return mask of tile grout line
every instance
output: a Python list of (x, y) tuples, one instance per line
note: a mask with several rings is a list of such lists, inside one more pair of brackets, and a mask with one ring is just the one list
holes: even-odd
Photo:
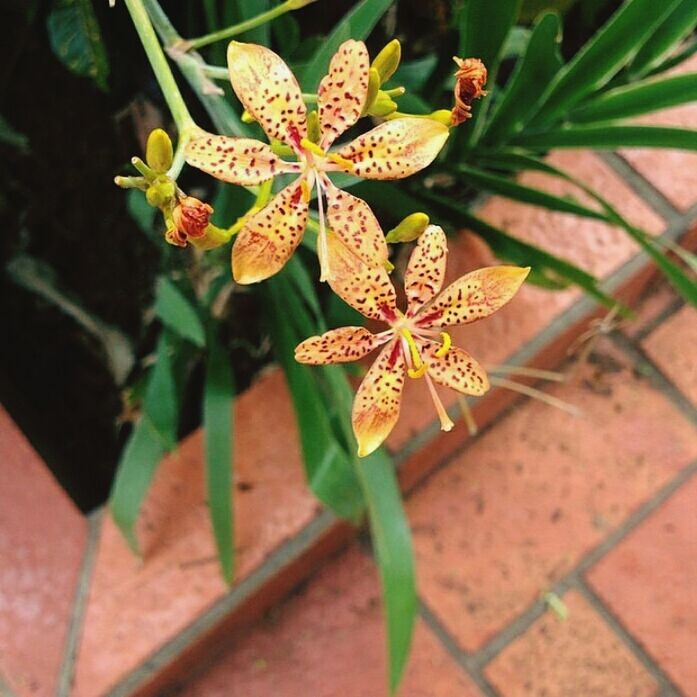
[[(502, 628), (483, 646), (474, 652), (468, 652), (462, 649), (434, 612), (421, 599), (421, 616), (444, 648), (479, 686), (486, 685), (486, 697), (498, 697), (498, 693), (489, 683), (484, 675), (484, 668), (517, 638), (525, 633), (549, 608), (541, 599), (534, 601), (516, 617)], [(679, 472), (676, 476), (629, 516), (598, 544), (581, 558), (574, 568), (551, 586), (550, 591), (561, 597), (572, 588), (586, 590), (587, 586), (583, 574), (622, 541), (697, 473), (697, 460)], [(684, 697), (649, 654), (643, 650), (635, 639), (616, 620), (608, 624), (613, 632), (659, 683), (662, 697)], [(613, 614), (597, 599), (592, 605), (597, 611), (600, 604), (605, 610), (599, 613), (604, 620)]]
[(74, 676), (74, 672), (78, 649), (84, 622), (95, 560), (96, 560), (103, 508), (86, 515), (88, 527), (87, 541), (77, 584), (74, 595), (73, 605), (59, 673), (56, 691), (56, 697), (69, 697)]
[(648, 321), (642, 329), (631, 335), (624, 333), (632, 343), (638, 345), (662, 324), (680, 311), (686, 304), (684, 299), (678, 297), (669, 303), (667, 307), (663, 308), (656, 317)]

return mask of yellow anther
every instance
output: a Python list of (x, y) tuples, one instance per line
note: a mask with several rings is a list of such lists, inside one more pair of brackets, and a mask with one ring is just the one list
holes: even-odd
[(307, 138), (303, 138), (300, 142), (301, 146), (306, 150), (312, 153), (321, 157), (326, 157), (327, 153), (318, 145)]
[(402, 336), (406, 339), (409, 349), (412, 361), (417, 372), (424, 365), (414, 339), (409, 329), (403, 328), (401, 330)]
[(302, 179), (300, 184), (302, 195), (303, 200), (305, 203), (309, 203), (311, 199), (311, 190), (306, 179)]
[(349, 171), (352, 171), (354, 167), (354, 163), (351, 161), (335, 153), (330, 153), (326, 156), (329, 160)]
[(435, 351), (435, 356), (439, 358), (443, 358), (447, 354), (450, 349), (452, 342), (450, 335), (446, 332), (441, 332), (440, 335), (442, 343), (441, 347)]
[(417, 379), (423, 377), (428, 369), (428, 365), (426, 363), (422, 363), (418, 369), (409, 368), (407, 372), (410, 378)]

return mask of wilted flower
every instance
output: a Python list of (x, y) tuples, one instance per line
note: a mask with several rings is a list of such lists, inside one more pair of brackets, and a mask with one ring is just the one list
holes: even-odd
[(462, 59), (454, 56), (458, 69), (455, 74), (456, 81), (454, 91), (455, 104), (452, 110), (452, 125), (456, 126), (471, 117), (471, 110), (474, 100), (488, 94), (484, 89), (487, 79), (487, 70), (483, 62), (476, 58), (470, 58)]
[(179, 201), (172, 211), (172, 218), (173, 226), (167, 230), (166, 237), (167, 241), (177, 246), (186, 246), (188, 241), (201, 238), (205, 235), (213, 209), (210, 205), (192, 196), (186, 196)]

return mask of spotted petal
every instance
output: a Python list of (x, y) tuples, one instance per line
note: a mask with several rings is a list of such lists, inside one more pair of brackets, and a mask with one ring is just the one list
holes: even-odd
[(269, 145), (255, 139), (235, 138), (210, 134), (191, 141), (186, 148), (186, 160), (188, 164), (201, 170), (222, 181), (244, 186), (257, 185), (281, 173), (293, 171), (297, 168), (297, 164), (284, 162), (273, 153)]
[(231, 41), (227, 54), (230, 78), (233, 89), (247, 111), (262, 127), (269, 137), (280, 140), (289, 145), (298, 145), (300, 139), (307, 136), (307, 112), (297, 80), (287, 65), (276, 53), (261, 45)]
[(243, 284), (255, 283), (271, 276), (282, 268), (301, 241), (306, 225), (308, 213), (308, 203), (303, 196), (302, 185), (302, 177), (298, 179), (279, 192), (266, 207), (249, 219), (238, 235), (233, 248), (232, 263), (233, 276), (238, 283)]
[(352, 173), (362, 178), (387, 180), (404, 178), (417, 172), (429, 165), (439, 153), (448, 137), (449, 130), (444, 124), (428, 118), (404, 117), (384, 122), (340, 149), (338, 153), (341, 157), (354, 163)]
[(321, 81), (318, 91), (318, 108), (322, 137), (320, 144), (325, 150), (346, 130), (356, 123), (360, 117), (367, 97), (369, 68), (369, 56), (365, 45), (362, 41), (348, 40), (341, 45), (331, 61), (328, 74)]
[(435, 354), (441, 348), (440, 344), (430, 341), (421, 341), (421, 354), (423, 359), (428, 365), (427, 373), (438, 383), (467, 395), (481, 396), (487, 392), (490, 386), (486, 372), (478, 362), (467, 352), (457, 347), (450, 347), (446, 354), (440, 357)]
[(295, 348), (295, 358), (298, 362), (315, 365), (322, 365), (358, 361), (386, 341), (381, 339), (363, 327), (345, 327), (331, 330), (319, 336), (310, 337)]
[(405, 378), (405, 361), (399, 341), (393, 339), (380, 353), (378, 357), (366, 374), (356, 394), (352, 414), (352, 421), (354, 433), (358, 442), (358, 454), (361, 458), (371, 453), (379, 447), (392, 430), (399, 417), (401, 396)]
[(383, 266), (388, 257), (388, 251), (383, 232), (377, 219), (366, 202), (334, 186), (327, 178), (325, 187), (328, 207), (327, 212), (327, 217), (332, 231), (358, 256), (370, 266)]
[(529, 268), (509, 266), (499, 266), (479, 269), (456, 280), (440, 293), (429, 306), (425, 307), (419, 314), (416, 323), (423, 327), (443, 327), (470, 323), (489, 316), (506, 304), (516, 294), (529, 272)]
[(408, 302), (408, 316), (414, 316), (422, 306), (431, 300), (442, 287), (446, 269), (447, 249), (446, 237), (441, 227), (430, 225), (421, 235), (414, 250), (411, 255), (405, 274), (405, 290)]
[(383, 266), (370, 266), (364, 262), (334, 234), (328, 231), (327, 236), (329, 275), (328, 282), (335, 293), (366, 317), (386, 321), (390, 321), (396, 318), (396, 293), (388, 274)]

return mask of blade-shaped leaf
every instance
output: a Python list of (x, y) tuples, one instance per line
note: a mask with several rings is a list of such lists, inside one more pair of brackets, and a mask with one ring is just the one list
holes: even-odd
[(569, 114), (568, 119), (576, 123), (589, 123), (622, 119), (690, 102), (697, 100), (697, 72), (666, 78), (660, 76), (641, 82), (619, 87), (604, 93), (580, 105)]
[(205, 346), (205, 332), (198, 314), (192, 305), (173, 283), (167, 277), (161, 277), (158, 281), (156, 288), (156, 296), (154, 308), (155, 313), (164, 325), (182, 337), (201, 347)]
[(394, 0), (361, 0), (343, 18), (326, 38), (303, 71), (301, 84), (311, 92), (315, 92), (321, 79), (327, 71), (331, 58), (343, 42), (351, 38), (358, 40), (365, 39)]
[[(235, 0), (233, 4), (236, 11), (236, 15), (234, 23), (238, 23), (254, 17), (269, 9), (269, 0)], [(237, 40), (265, 45), (269, 44), (269, 23), (267, 22), (236, 37)]]
[(520, 59), (503, 92), (493, 115), (483, 132), (482, 141), (486, 143), (503, 142), (508, 134), (519, 129), (533, 111), (539, 99), (549, 83), (563, 64), (559, 53), (560, 27), (559, 17), (554, 13), (546, 13), (536, 23), (524, 56)]
[(584, 147), (602, 150), (611, 150), (626, 147), (672, 148), (690, 150), (697, 150), (697, 131), (670, 127), (609, 125), (597, 126), (582, 126), (578, 125), (548, 132), (535, 134), (521, 134), (513, 139), (513, 143), (537, 150), (547, 150), (555, 148), (573, 148)]
[(645, 75), (660, 64), (681, 41), (692, 33), (697, 25), (697, 3), (693, 0), (682, 0), (664, 20), (644, 43), (632, 61), (627, 70), (627, 77), (631, 80)]
[(654, 0), (628, 0), (586, 44), (558, 74), (549, 86), (541, 101), (538, 113), (531, 121), (536, 125), (547, 124), (555, 121), (583, 98), (609, 81), (633, 56), (645, 41), (657, 28), (681, 0), (658, 1)]
[(234, 565), (234, 516), (232, 508), (232, 475), (233, 457), (232, 448), (234, 383), (229, 358), (212, 329), (209, 334), (206, 370), (203, 399), (203, 420), (207, 494), (212, 526), (216, 542), (216, 546), (223, 575), (228, 584), (232, 581)]
[(403, 507), (399, 488), (392, 462), (381, 450), (358, 460), (356, 464), (360, 477), (368, 509), (370, 525), (381, 581), (386, 620), (389, 663), (389, 687), (393, 694), (397, 689), (409, 656), (417, 607), (414, 560), (410, 532)]

